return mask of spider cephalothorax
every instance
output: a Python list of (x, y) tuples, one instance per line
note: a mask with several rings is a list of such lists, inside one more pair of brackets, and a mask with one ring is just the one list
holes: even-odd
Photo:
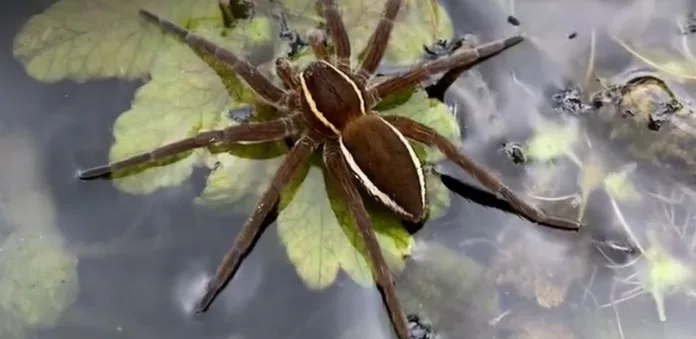
[(563, 229), (578, 229), (577, 222), (546, 216), (542, 211), (516, 195), (488, 170), (459, 151), (456, 146), (432, 129), (405, 117), (377, 115), (372, 109), (385, 97), (414, 85), (433, 75), (456, 68), (466, 69), (522, 41), (522, 36), (515, 36), (455, 52), (443, 58), (418, 64), (403, 74), (376, 83), (371, 81), (386, 49), (394, 22), (403, 0), (387, 0), (382, 17), (371, 37), (361, 63), (353, 69), (350, 62), (351, 46), (344, 25), (333, 0), (319, 0), (334, 49), (333, 55), (329, 55), (323, 33), (317, 29), (309, 33), (308, 41), (317, 59), (296, 73), (288, 59), (282, 57), (276, 61), (276, 70), (284, 88), (276, 86), (247, 61), (201, 37), (147, 11), (141, 10), (141, 15), (166, 31), (176, 35), (192, 47), (204, 50), (222, 61), (248, 84), (260, 97), (278, 110), (278, 118), (272, 121), (236, 125), (221, 130), (205, 131), (193, 137), (162, 146), (148, 153), (139, 155), (108, 165), (88, 169), (79, 173), (80, 179), (91, 179), (106, 176), (119, 169), (159, 160), (196, 148), (222, 143), (271, 141), (292, 137), (297, 140), (288, 153), (258, 205), (238, 234), (197, 307), (198, 312), (205, 311), (218, 293), (234, 274), (260, 231), (264, 219), (278, 201), (280, 193), (294, 173), (313, 151), (321, 150), (329, 178), (337, 184), (366, 246), (375, 281), (381, 293), (396, 333), (400, 339), (408, 339), (408, 325), (396, 295), (391, 276), (371, 227), (371, 222), (359, 192), (359, 186), (405, 221), (419, 222), (426, 216), (427, 206), (423, 169), (407, 139), (411, 139), (437, 148), (452, 161), (475, 178), (485, 187), (507, 201), (518, 214), (537, 223)]

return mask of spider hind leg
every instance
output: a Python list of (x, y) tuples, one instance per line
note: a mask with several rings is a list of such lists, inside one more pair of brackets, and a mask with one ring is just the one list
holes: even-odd
[(399, 116), (388, 116), (384, 118), (408, 138), (439, 149), (447, 158), (456, 164), (487, 189), (509, 202), (514, 211), (519, 215), (533, 222), (547, 227), (565, 230), (577, 231), (581, 227), (580, 222), (558, 217), (547, 216), (542, 210), (527, 202), (516, 194), (508, 187), (491, 171), (459, 151), (455, 145), (432, 129), (411, 119)]

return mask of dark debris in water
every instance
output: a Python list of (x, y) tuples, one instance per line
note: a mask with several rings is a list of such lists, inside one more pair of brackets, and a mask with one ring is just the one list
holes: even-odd
[(244, 19), (248, 19), (252, 18), (255, 14), (255, 8), (253, 2), (246, 0), (220, 0), (219, 5), (220, 9), (223, 15), (223, 22), (226, 27), (230, 27), (234, 21)]
[[(621, 86), (613, 86), (606, 89), (593, 93), (590, 99), (591, 104), (592, 108), (596, 110), (608, 105), (613, 106), (617, 106), (620, 104), (622, 95), (621, 90)], [(632, 112), (625, 112), (629, 115)]]
[(650, 119), (648, 123), (648, 128), (654, 131), (659, 130), (664, 123), (669, 122), (674, 114), (681, 108), (681, 104), (677, 102), (663, 102), (659, 103), (658, 108), (650, 115)]
[(686, 17), (686, 18), (683, 25), (684, 26), (684, 30), (682, 33), (683, 35), (687, 35), (691, 34), (696, 33), (696, 12), (690, 12)]
[(423, 49), (425, 53), (424, 56), (426, 60), (433, 60), (445, 56), (449, 55), (455, 51), (461, 48), (471, 48), (475, 47), (477, 43), (476, 39), (473, 35), (467, 34), (460, 37), (451, 40), (441, 39), (429, 46), (424, 44)]
[(279, 36), (282, 40), (284, 40), (288, 43), (289, 47), (287, 54), (287, 56), (291, 58), (304, 49), (309, 46), (308, 42), (303, 39), (301, 35), (295, 30), (290, 28), (287, 19), (286, 14), (281, 10), (277, 10), (273, 15), (274, 18), (278, 23), (280, 29)]
[(577, 37), (577, 32), (572, 32), (568, 37), (568, 39), (573, 39)]
[(228, 113), (229, 118), (238, 123), (243, 124), (249, 123), (253, 114), (253, 109), (252, 105), (246, 105), (229, 110)]
[(409, 339), (436, 339), (436, 333), (431, 324), (427, 323), (416, 314), (408, 314), (407, 318), (409, 329)]
[(577, 87), (569, 86), (551, 95), (551, 103), (554, 110), (563, 113), (578, 116), (587, 112), (593, 110), (593, 106), (583, 102), (580, 90)]
[(521, 23), (520, 22), (517, 18), (511, 15), (507, 17), (507, 22), (514, 26), (520, 26)]
[(517, 143), (511, 142), (506, 142), (502, 144), (502, 149), (508, 159), (510, 159), (513, 163), (518, 164), (522, 164), (527, 162), (527, 158), (525, 154), (521, 145)]

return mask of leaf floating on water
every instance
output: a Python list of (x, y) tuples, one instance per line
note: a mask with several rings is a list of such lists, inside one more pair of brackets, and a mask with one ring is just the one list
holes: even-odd
[[(192, 136), (201, 131), (209, 129), (216, 125), (219, 115), (230, 103), (230, 99), (221, 80), (211, 68), (207, 65), (191, 50), (177, 41), (170, 41), (152, 70), (152, 80), (137, 90), (131, 109), (121, 114), (116, 121), (113, 130), (115, 141), (110, 150), (109, 161), (114, 162), (138, 154), (148, 152), (165, 144)], [(201, 163), (201, 149), (178, 155), (157, 164), (167, 166), (154, 166), (149, 164), (123, 170), (115, 173), (114, 185), (121, 190), (133, 194), (149, 194), (160, 188), (177, 186), (189, 177), (193, 170), (194, 166)]]
[[(212, 170), (207, 179), (206, 185), (203, 191), (195, 200), (196, 204), (214, 208), (227, 213), (247, 213), (254, 205), (268, 186), (269, 180), (278, 168), (282, 160), (282, 155), (288, 150), (283, 141), (226, 146), (207, 156), (206, 163)], [(217, 128), (237, 124), (225, 117), (220, 120)]]
[[(218, 62), (205, 55), (199, 55), (178, 40), (169, 38), (151, 72), (152, 80), (137, 90), (131, 109), (121, 114), (114, 124), (114, 142), (108, 159), (112, 162), (134, 155), (150, 151), (165, 144), (189, 137), (206, 130), (224, 127), (227, 121), (224, 112), (241, 101), (250, 101), (250, 91), (244, 86)], [(163, 160), (155, 165), (149, 164), (116, 172), (114, 183), (120, 190), (133, 194), (149, 194), (160, 188), (177, 186), (190, 176), (195, 166), (202, 164), (207, 151), (200, 149)], [(198, 32), (216, 42), (231, 49), (242, 44), (238, 41), (231, 41), (220, 36), (221, 31), (211, 24), (207, 26), (199, 26)], [(247, 26), (239, 25), (240, 31)]]
[[(0, 245), (2, 256), (0, 260), (0, 271), (4, 273), (0, 277), (0, 314), (3, 314), (3, 320), (7, 320), (6, 315), (12, 315), (23, 322), (23, 327), (46, 327), (54, 325), (61, 313), (74, 302), (77, 295), (77, 258), (63, 247), (61, 239), (46, 229), (39, 231), (30, 228), (29, 231), (18, 230), (9, 235)], [(7, 326), (0, 321), (0, 328)], [(0, 329), (1, 334), (5, 329)]]
[(161, 50), (164, 42), (162, 33), (156, 26), (141, 20), (138, 14), (139, 8), (145, 8), (185, 26), (193, 18), (202, 18), (216, 22), (221, 22), (222, 18), (216, 2), (205, 0), (176, 0), (172, 1), (152, 0), (115, 1), (99, 0), (62, 0), (27, 21), (15, 38), (13, 48), (15, 57), (24, 65), (28, 74), (39, 81), (52, 82), (68, 79), (82, 81), (92, 78), (118, 77), (123, 78), (138, 78), (147, 74)]
[[(306, 170), (297, 172), (290, 186), (283, 194), (279, 205), (278, 228), (279, 236), (298, 274), (309, 288), (321, 289), (333, 284), (340, 268), (344, 271), (355, 281), (366, 286), (372, 286), (372, 273), (356, 227), (336, 188), (331, 184), (326, 184), (322, 176), (322, 171), (317, 166), (309, 166)], [(369, 210), (371, 217), (373, 229), (376, 233), (381, 248), (386, 258), (398, 259), (398, 267), (403, 265), (401, 258), (410, 252), (412, 238), (394, 217), (382, 210), (377, 211)]]
[(435, 175), (432, 171), (428, 171), (425, 176), (426, 182), (429, 212), (428, 219), (433, 220), (438, 219), (446, 214), (451, 203), (449, 190), (443, 183), (439, 176)]

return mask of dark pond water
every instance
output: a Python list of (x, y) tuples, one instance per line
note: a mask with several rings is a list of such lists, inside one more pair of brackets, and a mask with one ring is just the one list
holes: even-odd
[[(662, 50), (660, 42), (671, 41), (664, 50), (682, 47), (682, 56), (660, 60), (664, 74), (681, 74), (679, 81), (664, 81), (687, 103), (694, 90), (690, 86), (696, 76), (696, 62), (688, 58), (692, 39), (673, 32), (675, 19), (685, 17), (695, 4), (687, 1), (553, 1), (545, 0), (497, 1), (442, 0), (458, 35), (474, 33), (481, 43), (523, 31), (533, 38), (464, 74), (446, 93), (445, 102), (454, 106), (466, 153), (493, 168), (516, 190), (548, 184), (552, 189), (530, 190), (530, 196), (545, 196), (544, 208), (575, 218), (579, 215), (587, 227), (578, 233), (553, 232), (496, 209), (487, 208), (452, 193), (443, 217), (425, 223), (415, 236), (414, 254), (397, 283), (410, 311), (430, 320), (446, 338), (693, 338), (694, 329), (684, 319), (696, 296), (695, 225), (691, 212), (696, 206), (696, 193), (688, 167), (696, 135), (684, 127), (666, 137), (670, 146), (651, 158), (640, 152), (650, 147), (635, 140), (661, 140), (640, 132), (617, 132), (582, 114), (554, 109), (554, 95), (576, 83), (589, 93), (596, 81), (585, 82), (588, 64), (614, 75), (639, 66), (634, 55), (607, 34), (615, 24), (626, 41), (643, 31), (648, 51)], [(22, 278), (0, 278), (0, 299), (0, 318), (0, 338), (262, 338), (388, 338), (390, 326), (377, 292), (354, 283), (346, 274), (339, 274), (336, 283), (318, 292), (308, 289), (296, 272), (272, 224), (234, 278), (205, 316), (191, 315), (192, 305), (246, 218), (244, 213), (225, 214), (199, 207), (192, 202), (205, 187), (207, 170), (197, 170), (183, 184), (147, 195), (126, 195), (108, 181), (81, 182), (74, 177), (77, 169), (107, 162), (115, 119), (129, 108), (141, 80), (60, 81), (48, 84), (34, 80), (12, 54), (13, 39), (28, 19), (53, 5), (53, 0), (4, 2), (0, 45), (4, 46), (0, 64), (0, 160), (1, 238), (28, 231), (22, 245), (0, 244), (1, 275), (31, 271)], [(576, 135), (570, 151), (552, 167), (514, 165), (500, 148), (504, 142), (524, 143), (542, 124), (557, 135), (541, 148), (554, 149), (566, 142), (564, 135)], [(32, 238), (61, 238), (61, 257), (71, 264), (46, 266), (47, 257), (22, 260), (14, 254)], [(451, 163), (442, 162), (437, 170), (468, 183), (475, 183)], [(61, 0), (67, 4), (91, 4), (74, 10), (103, 6), (101, 1)], [(607, 173), (621, 173), (631, 172), (628, 189), (623, 176), (608, 182)], [(45, 301), (48, 306), (20, 302), (22, 294)], [(606, 174), (598, 179), (588, 174), (598, 167)], [(508, 23), (509, 14), (521, 21), (520, 28)], [(619, 142), (606, 136), (610, 135), (629, 135)], [(76, 268), (76, 278), (64, 274)], [(691, 122), (679, 117), (680, 127)], [(619, 84), (623, 77), (609, 77)]]

